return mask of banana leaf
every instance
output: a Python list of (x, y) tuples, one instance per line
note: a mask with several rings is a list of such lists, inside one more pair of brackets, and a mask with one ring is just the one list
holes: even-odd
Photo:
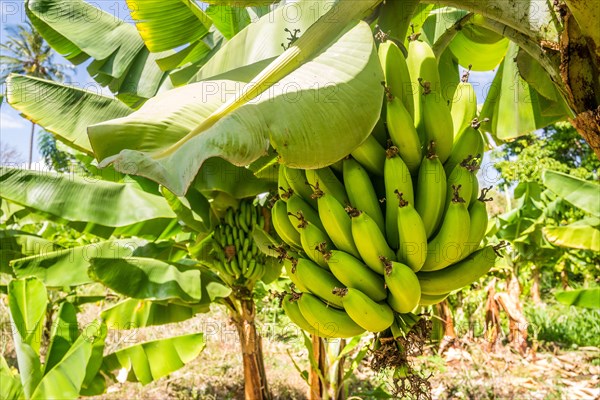
[(154, 96), (167, 76), (156, 64), (156, 60), (165, 57), (171, 53), (150, 53), (134, 26), (81, 0), (28, 0), (25, 2), (27, 15), (36, 29), (55, 50), (74, 64), (80, 64), (92, 58), (92, 62), (86, 68), (94, 80), (103, 86), (107, 86), (122, 101), (131, 106), (137, 106), (145, 100)]
[(573, 248), (585, 250), (590, 250), (596, 252), (600, 252), (600, 230), (591, 226), (570, 224), (566, 226), (548, 227), (543, 227), (543, 232), (546, 239), (551, 243), (560, 247)]
[(79, 336), (79, 331), (77, 319), (77, 311), (74, 305), (69, 302), (63, 302), (60, 306), (52, 325), (51, 334), (51, 339), (44, 365), (44, 374), (48, 372), (60, 362), (62, 358), (66, 355)]
[(129, 257), (136, 254), (136, 249), (147, 244), (145, 240), (132, 238), (126, 239), (106, 241), (49, 252), (42, 252), (38, 255), (12, 260), (11, 265), (16, 276), (20, 278), (30, 276), (35, 276), (42, 281), (48, 287), (65, 287), (82, 285), (93, 282), (87, 272), (90, 263), (90, 259), (95, 257), (116, 258)]
[(556, 292), (555, 296), (558, 301), (564, 304), (587, 308), (596, 309), (600, 309), (600, 287), (594, 287), (594, 288), (565, 291)]
[(171, 300), (184, 305), (188, 304), (199, 305), (209, 304), (219, 298), (227, 297), (231, 291), (213, 274), (206, 270), (197, 268), (192, 268), (149, 258), (130, 257), (126, 259), (110, 259), (96, 258), (92, 259), (89, 271), (93, 278), (116, 292), (135, 299), (141, 299), (163, 301)]
[(0, 230), (0, 273), (14, 275), (14, 272), (10, 265), (10, 261), (16, 259), (44, 252), (51, 252), (61, 247), (48, 240), (27, 232), (15, 230)]
[(101, 316), (103, 320), (107, 325), (109, 329), (135, 329), (150, 326), (161, 325), (183, 321), (191, 318), (198, 313), (209, 312), (209, 305), (193, 306), (186, 306), (178, 304), (157, 302), (144, 300), (130, 299), (126, 299), (102, 311)]
[(573, 205), (590, 214), (595, 217), (600, 217), (600, 187), (597, 183), (586, 181), (563, 173), (547, 170), (543, 174), (543, 182), (545, 186), (557, 195)]
[[(369, 135), (379, 116), (383, 88), (380, 84), (382, 74), (368, 24), (359, 23), (336, 38), (325, 35), (332, 30), (326, 23), (319, 20), (279, 58), (262, 71), (260, 76), (246, 86), (242, 82), (225, 80), (199, 82), (165, 92), (148, 101), (137, 111), (127, 117), (102, 123), (89, 127), (90, 141), (102, 165), (112, 164), (116, 170), (137, 165), (135, 173), (149, 178), (163, 185), (177, 195), (185, 193), (204, 161), (212, 157), (219, 156), (236, 165), (246, 165), (266, 154), (269, 144), (277, 150), (284, 163), (299, 168), (313, 168), (328, 165), (341, 159), (355, 148)], [(244, 90), (242, 97), (236, 94), (244, 87), (260, 88), (256, 90)], [(325, 37), (329, 46), (322, 50)], [(346, 140), (339, 141), (341, 134)], [(317, 29), (326, 29), (324, 34)]]
[(23, 390), (18, 373), (13, 373), (7, 363), (4, 357), (0, 354), (0, 382), (2, 383), (0, 386), (0, 398), (10, 400), (16, 399), (20, 399), (24, 397)]
[(83, 177), (48, 172), (44, 173), (34, 171), (0, 167), (0, 183), (2, 187), (1, 197), (17, 204), (72, 222), (91, 223), (106, 227), (131, 228), (131, 232), (138, 233), (141, 228), (138, 223), (154, 222), (154, 226), (148, 226), (156, 232), (161, 232), (171, 223), (175, 215), (163, 197), (143, 191), (133, 184), (89, 180)]
[(125, 348), (105, 356), (102, 367), (103, 371), (109, 372), (124, 368), (128, 371), (127, 381), (140, 382), (145, 385), (175, 371), (196, 358), (205, 347), (205, 341), (202, 332), (147, 342)]
[(70, 86), (38, 78), (20, 75), (10, 75), (7, 80), (7, 100), (10, 105), (19, 111), (28, 119), (54, 134), (56, 138), (73, 148), (91, 155), (93, 153), (87, 134), (87, 126), (107, 120), (126, 116), (133, 111), (126, 105), (114, 98), (105, 96)]

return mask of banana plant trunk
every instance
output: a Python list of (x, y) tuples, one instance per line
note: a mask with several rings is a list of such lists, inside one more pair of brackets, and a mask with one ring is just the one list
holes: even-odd
[(237, 330), (240, 341), (242, 353), (244, 374), (245, 398), (255, 400), (268, 400), (272, 399), (271, 395), (269, 391), (266, 377), (262, 347), (262, 339), (257, 331), (255, 323), (256, 310), (254, 301), (251, 298), (239, 300), (240, 307), (237, 313), (233, 313), (232, 318)]

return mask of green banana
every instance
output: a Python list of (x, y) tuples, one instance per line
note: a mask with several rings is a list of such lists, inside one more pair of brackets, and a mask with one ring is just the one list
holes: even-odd
[(419, 35), (413, 35), (408, 45), (408, 56), (406, 60), (410, 78), (413, 85), (412, 89), (414, 108), (414, 112), (413, 116), (414, 124), (422, 138), (424, 138), (423, 115), (423, 100), (422, 91), (418, 84), (420, 78), (424, 81), (429, 82), (430, 89), (436, 91), (441, 90), (440, 80), (437, 61), (432, 49), (427, 43), (420, 41), (414, 37)]
[(343, 184), (336, 176), (330, 167), (320, 168), (321, 169), (306, 170), (306, 177), (309, 184), (313, 189), (314, 192), (316, 187), (326, 194), (333, 196), (340, 204), (344, 205), (348, 203), (348, 197)]
[(293, 190), (289, 184), (285, 175), (285, 168), (281, 163), (278, 168), (278, 180), (277, 185), (278, 193), (280, 197), (283, 201), (287, 201), (288, 198), (294, 193)]
[(415, 197), (415, 208), (423, 221), (428, 239), (436, 231), (442, 219), (445, 206), (447, 183), (446, 175), (442, 164), (436, 154), (434, 144), (431, 144), (427, 155), (421, 164), (418, 175)]
[(470, 217), (465, 201), (459, 194), (460, 186), (453, 186), (453, 197), (446, 213), (439, 231), (435, 236), (428, 244), (427, 258), (420, 271), (434, 271), (442, 269), (460, 260), (462, 252), (469, 238), (469, 223)]
[(409, 170), (403, 160), (398, 155), (397, 147), (392, 146), (386, 152), (387, 156), (384, 167), (384, 172), (386, 207), (385, 219), (386, 227), (385, 231), (388, 243), (393, 249), (397, 249), (399, 244), (398, 229), (398, 204), (396, 200), (395, 192), (400, 191), (410, 203), (414, 203), (414, 195), (411, 175)]
[(497, 255), (496, 251), (500, 246), (488, 246), (476, 251), (460, 262), (438, 271), (428, 272), (421, 271), (417, 274), (422, 292), (431, 295), (439, 295), (451, 292), (459, 289), (472, 283), (488, 272), (494, 266)]
[(384, 74), (386, 86), (394, 97), (400, 98), (405, 108), (409, 113), (411, 122), (414, 114), (414, 110), (413, 89), (407, 64), (404, 56), (398, 46), (392, 40), (387, 40), (380, 44), (378, 49), (378, 53)]
[(385, 263), (385, 273), (384, 278), (389, 292), (387, 302), (396, 312), (403, 313), (407, 313), (412, 311), (419, 303), (421, 296), (421, 289), (417, 276), (410, 267), (402, 263), (386, 260)]
[(315, 200), (311, 198), (312, 192), (310, 187), (307, 183), (305, 172), (303, 169), (296, 169), (287, 167), (287, 166), (280, 165), (280, 169), (283, 166), (284, 172), (288, 183), (294, 192), (301, 197), (314, 208), (316, 209), (317, 205)]
[(301, 227), (300, 234), (300, 240), (304, 251), (309, 258), (323, 268), (328, 269), (328, 267), (323, 257), (322, 251), (326, 251), (333, 247), (330, 238), (319, 228), (307, 221), (302, 221), (299, 226)]
[(333, 292), (342, 298), (342, 302), (345, 310), (352, 320), (367, 331), (374, 332), (380, 332), (390, 327), (394, 321), (394, 314), (391, 308), (386, 303), (377, 303), (364, 293), (357, 289), (351, 288), (336, 288)]
[(451, 113), (454, 131), (454, 143), (458, 140), (464, 131), (471, 123), (476, 116), (477, 112), (477, 98), (473, 86), (468, 81), (468, 72), (466, 72), (461, 79), (456, 88), (453, 96), (453, 100), (451, 104)]
[(450, 156), (446, 161), (443, 167), (448, 175), (452, 170), (466, 158), (470, 156), (474, 157), (483, 154), (484, 146), (483, 137), (479, 131), (480, 123), (476, 118), (472, 121), (471, 125), (466, 128), (454, 144)]
[(352, 233), (355, 244), (362, 259), (369, 268), (383, 276), (384, 270), (384, 266), (381, 257), (395, 261), (395, 252), (389, 247), (382, 231), (371, 217), (365, 213), (352, 208), (350, 212), (352, 227)]
[(476, 178), (473, 183), (473, 188), (472, 193), (471, 200), (469, 204), (472, 204), (478, 199), (479, 195), (479, 183), (477, 177)]
[(302, 329), (308, 332), (312, 332), (314, 331), (313, 327), (309, 324), (303, 316), (299, 308), (297, 299), (298, 295), (294, 296), (287, 294), (282, 298), (282, 307), (285, 313), (292, 322)]
[(488, 216), (485, 202), (493, 200), (491, 198), (487, 199), (485, 197), (487, 193), (492, 187), (483, 189), (480, 197), (470, 205), (469, 210), (470, 221), (469, 228), (469, 237), (463, 249), (460, 260), (463, 259), (473, 252), (478, 249), (486, 233), (488, 225)]
[(383, 166), (386, 156), (385, 150), (373, 135), (369, 135), (365, 141), (351, 153), (352, 157), (362, 165), (366, 170), (372, 174), (381, 176), (383, 173)]
[(344, 184), (349, 197), (351, 206), (356, 208), (364, 212), (372, 218), (381, 231), (385, 232), (385, 223), (379, 200), (377, 197), (374, 187), (369, 176), (363, 167), (354, 159), (348, 158), (343, 161), (343, 172)]
[(450, 293), (441, 294), (437, 295), (433, 295), (422, 293), (421, 295), (421, 299), (419, 305), (424, 306), (434, 305), (441, 302), (447, 298), (449, 294)]
[(360, 256), (353, 240), (351, 226), (351, 220), (345, 210), (343, 205), (341, 204), (332, 196), (318, 190), (314, 193), (317, 198), (319, 216), (327, 234), (335, 246), (337, 248), (358, 257)]
[(296, 230), (300, 232), (299, 224), (300, 222), (300, 213), (304, 219), (318, 227), (322, 230), (325, 230), (320, 220), (318, 212), (299, 196), (293, 193), (288, 199), (286, 204), (287, 206), (288, 216), (290, 221)]
[(271, 220), (276, 232), (284, 242), (292, 247), (300, 249), (302, 246), (300, 240), (300, 235), (299, 233), (291, 222), (287, 213), (287, 204), (280, 199), (274, 203), (271, 213)]
[(357, 289), (366, 294), (375, 301), (382, 301), (387, 297), (387, 293), (385, 289), (385, 283), (381, 276), (376, 273), (355, 257), (343, 251), (337, 250), (333, 250), (324, 255), (332, 274), (343, 284), (347, 287)]
[(397, 226), (399, 238), (399, 245), (397, 253), (397, 260), (407, 265), (415, 272), (419, 271), (422, 267), (425, 261), (427, 254), (427, 234), (421, 217), (412, 204), (403, 198), (403, 193), (397, 191), (394, 193), (398, 196)]
[[(447, 181), (447, 188), (451, 188), (453, 186), (461, 186), (461, 196), (465, 201), (465, 205), (468, 207), (471, 201), (473, 190), (476, 190), (475, 186), (477, 179), (475, 173), (479, 167), (478, 164), (478, 160), (471, 157), (468, 157), (456, 166), (448, 176)], [(453, 196), (453, 192), (450, 190), (446, 191), (445, 210), (447, 210)]]
[(449, 158), (452, 151), (454, 142), (453, 135), (452, 117), (448, 106), (443, 98), (439, 94), (439, 92), (435, 92), (430, 89), (431, 82), (423, 81), (419, 81), (423, 86), (422, 111), (421, 115), (425, 137), (427, 143), (435, 142), (436, 148), (436, 152), (442, 164)]
[(330, 272), (320, 267), (313, 262), (307, 259), (301, 258), (297, 260), (295, 267), (295, 274), (298, 280), (307, 288), (309, 292), (319, 297), (331, 305), (339, 308), (343, 308), (341, 298), (332, 293), (333, 289), (336, 288), (344, 287), (342, 283)]
[(312, 328), (317, 336), (328, 338), (350, 338), (362, 334), (365, 330), (353, 321), (347, 313), (343, 310), (338, 310), (330, 307), (318, 298), (308, 293), (303, 293), (298, 301), (298, 305), (302, 315)]
[(304, 292), (308, 292), (309, 290), (297, 276), (296, 273), (296, 267), (298, 260), (297, 258), (289, 257), (283, 260), (283, 264), (287, 275), (295, 286), (297, 290)]
[(388, 92), (387, 97), (386, 110), (386, 122), (391, 141), (398, 149), (400, 155), (412, 173), (417, 173), (422, 157), (421, 142), (413, 121), (408, 112), (399, 98), (393, 97)]

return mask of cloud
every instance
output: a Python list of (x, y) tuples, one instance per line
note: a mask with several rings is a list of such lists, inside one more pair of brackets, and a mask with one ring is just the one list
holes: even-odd
[(28, 127), (27, 121), (21, 118), (2, 112), (0, 115), (0, 127), (3, 129), (22, 129)]

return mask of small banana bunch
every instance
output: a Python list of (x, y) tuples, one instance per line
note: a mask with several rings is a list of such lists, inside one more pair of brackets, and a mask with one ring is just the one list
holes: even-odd
[(280, 165), (278, 178), (279, 196), (272, 209), (272, 225), (286, 245), (279, 248), (280, 259), (299, 294), (293, 291), (282, 299), (282, 305), (289, 318), (303, 329), (327, 338), (352, 337), (365, 331), (380, 332), (391, 329), (399, 334), (398, 314), (407, 314), (444, 300), (449, 293), (470, 284), (486, 273), (494, 265), (497, 250), (490, 246), (480, 248), (488, 223), (486, 189), (480, 192), (475, 174), (479, 167), (484, 145), (477, 118), (475, 94), (466, 74), (456, 89), (455, 101), (450, 104), (443, 100), (437, 61), (430, 47), (413, 36), (406, 59), (395, 43), (388, 41), (380, 44), (379, 53), (386, 80), (385, 124), (378, 124), (367, 140), (346, 158), (330, 167), (304, 171)]
[(265, 262), (266, 255), (260, 251), (251, 235), (254, 225), (264, 229), (265, 219), (261, 211), (261, 206), (255, 205), (250, 200), (242, 200), (238, 209), (228, 208), (224, 217), (221, 222), (214, 230), (212, 234), (212, 247), (210, 251), (213, 258), (213, 267), (229, 285), (238, 284), (250, 286), (262, 277), (265, 272)]

